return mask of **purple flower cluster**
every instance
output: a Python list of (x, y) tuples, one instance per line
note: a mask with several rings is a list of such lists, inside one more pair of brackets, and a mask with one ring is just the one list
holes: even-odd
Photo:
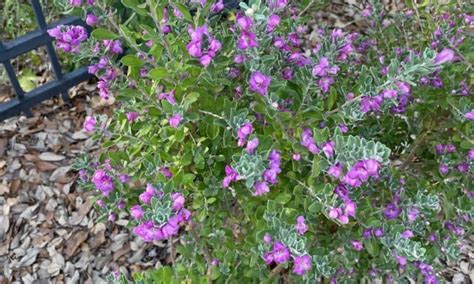
[(330, 86), (335, 82), (334, 77), (336, 76), (340, 69), (337, 65), (330, 65), (328, 58), (324, 57), (320, 58), (319, 63), (313, 67), (312, 71), (312, 75), (319, 79), (317, 84), (319, 85), (323, 92), (325, 92), (329, 91)]
[(353, 187), (358, 187), (367, 181), (370, 177), (377, 178), (379, 177), (380, 164), (377, 160), (373, 159), (367, 159), (363, 160), (357, 161), (345, 176), (343, 180), (345, 184), (349, 185)]
[(47, 31), (51, 37), (55, 38), (56, 42), (56, 46), (57, 48), (69, 53), (79, 53), (80, 49), (80, 44), (87, 40), (88, 36), (87, 31), (84, 27), (80, 26), (70, 26), (60, 25), (56, 27)]
[(92, 181), (97, 189), (101, 191), (104, 196), (109, 196), (110, 192), (114, 190), (113, 178), (109, 175), (103, 170), (99, 169), (94, 172), (94, 173), (92, 177)]
[(175, 90), (171, 90), (170, 92), (166, 93), (164, 92), (159, 94), (157, 98), (160, 100), (166, 99), (165, 100), (172, 105), (175, 105), (176, 103), (175, 94)]
[(277, 177), (281, 170), (280, 166), (281, 160), (280, 152), (276, 150), (272, 150), (269, 155), (268, 158), (269, 163), (266, 169), (263, 174), (263, 181), (259, 181), (255, 182), (254, 187), (255, 190), (253, 194), (255, 196), (260, 196), (265, 194), (269, 192), (269, 184), (272, 185), (276, 184), (278, 182)]
[[(78, 7), (82, 5), (84, 0), (69, 0), (69, 3), (71, 6)], [(87, 4), (90, 5), (94, 5), (94, 0), (87, 0)]]
[(250, 48), (259, 46), (258, 45), (255, 33), (252, 32), (251, 29), (253, 25), (253, 21), (251, 17), (246, 16), (241, 13), (238, 13), (236, 17), (236, 23), (239, 28), (240, 28), (241, 32), (239, 38), (237, 42), (237, 47), (240, 49), (244, 50)]
[(249, 122), (245, 122), (245, 123), (241, 125), (237, 131), (238, 142), (238, 146), (242, 147), (243, 146), (247, 143), (247, 137), (251, 134), (252, 134), (254, 130), (252, 124)]
[(225, 175), (226, 175), (223, 180), (222, 186), (225, 188), (229, 187), (232, 182), (239, 180), (239, 176), (237, 172), (229, 165), (226, 165), (225, 168)]
[(255, 71), (251, 73), (249, 83), (249, 88), (250, 90), (259, 94), (262, 96), (264, 96), (268, 93), (268, 89), (270, 85), (271, 81), (271, 77), (266, 75), (261, 72), (257, 71)]
[[(289, 261), (291, 257), (291, 253), (288, 247), (279, 241), (274, 241), (270, 251), (266, 252), (262, 257), (267, 265), (277, 264), (281, 264), (285, 263)], [(293, 256), (293, 273), (301, 276), (305, 274), (312, 269), (312, 261), (310, 255), (302, 255), (300, 256)], [(264, 243), (268, 244), (272, 243), (272, 239), (270, 235), (265, 234), (264, 239)]]
[[(190, 56), (198, 58), (201, 64), (206, 67), (210, 64), (212, 60), (217, 54), (220, 50), (222, 46), (220, 42), (216, 39), (210, 35), (207, 25), (202, 25), (204, 26), (199, 26), (194, 29), (191, 27), (188, 28), (188, 33), (191, 39), (191, 40), (186, 47)], [(207, 49), (203, 48), (207, 45)]]
[(99, 90), (99, 94), (101, 98), (106, 100), (110, 98), (111, 95), (110, 90), (110, 83), (116, 79), (118, 75), (117, 69), (113, 66), (109, 57), (119, 54), (123, 53), (123, 48), (121, 42), (118, 40), (104, 40), (100, 43), (97, 43), (94, 48), (95, 55), (102, 54), (98, 62), (89, 66), (88, 72), (97, 76), (101, 80), (96, 84)]
[(334, 191), (337, 196), (343, 201), (342, 207), (335, 207), (329, 209), (328, 216), (333, 219), (338, 220), (342, 224), (349, 224), (349, 217), (355, 217), (357, 207), (356, 203), (351, 200), (349, 196), (349, 192), (347, 188), (343, 184), (339, 184), (339, 185), (335, 187)]
[(302, 131), (301, 136), (301, 140), (300, 144), (304, 147), (310, 152), (314, 154), (318, 154), (321, 151), (314, 141), (312, 130), (308, 128), (306, 128)]
[(84, 121), (83, 125), (83, 129), (87, 132), (93, 132), (95, 129), (97, 122), (96, 118), (92, 116), (87, 116)]
[[(146, 189), (140, 196), (140, 200), (144, 205), (135, 205), (129, 210), (133, 218), (140, 223), (133, 230), (134, 233), (146, 242), (158, 241), (170, 238), (178, 234), (179, 229), (181, 225), (189, 221), (191, 217), (191, 212), (184, 208), (185, 199), (183, 195), (179, 193), (174, 193), (170, 195), (165, 195), (161, 192), (157, 191), (152, 185), (148, 184)], [(159, 224), (152, 220), (145, 220), (145, 213), (153, 198), (170, 198), (172, 205), (172, 215), (168, 220), (161, 224)]]
[(295, 228), (297, 232), (301, 235), (308, 231), (308, 227), (306, 223), (305, 224), (305, 220), (304, 216), (298, 216), (296, 220)]
[(415, 267), (419, 269), (421, 274), (423, 275), (425, 284), (438, 284), (440, 283), (437, 278), (432, 266), (429, 265), (420, 261), (415, 261), (413, 264)]

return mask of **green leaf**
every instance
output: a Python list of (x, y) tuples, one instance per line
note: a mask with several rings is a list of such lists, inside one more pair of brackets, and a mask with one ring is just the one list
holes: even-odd
[(36, 82), (38, 78), (31, 70), (28, 69), (23, 72), (22, 73), (22, 74), (18, 79), (19, 82), (21, 87), (25, 92), (29, 92), (36, 88)]
[(191, 173), (186, 173), (188, 174), (184, 174), (182, 178), (182, 184), (187, 185), (185, 184), (189, 184), (195, 179), (195, 175)]
[(327, 110), (331, 110), (335, 104), (337, 100), (338, 96), (338, 94), (335, 88), (333, 87), (331, 87), (329, 97), (328, 95), (327, 102)]
[(168, 76), (169, 74), (166, 68), (160, 67), (158, 68), (153, 69), (149, 72), (148, 77), (149, 77), (154, 80), (159, 80)]
[(145, 8), (141, 7), (140, 2), (137, 0), (122, 0), (122, 4), (126, 7), (133, 9), (135, 12), (143, 16), (147, 16), (148, 15), (148, 11)]
[(186, 20), (192, 23), (193, 21), (193, 19), (190, 13), (186, 7), (183, 4), (179, 3), (174, 3), (174, 4), (179, 11), (183, 14), (185, 20)]
[(312, 171), (311, 176), (313, 177), (318, 177), (321, 171), (321, 161), (320, 156), (316, 155), (313, 160)]
[(144, 62), (140, 59), (133, 55), (127, 55), (121, 58), (121, 62), (125, 65), (131, 67), (140, 67), (144, 65)]
[(291, 194), (287, 193), (279, 193), (277, 198), (274, 201), (279, 204), (281, 204), (283, 205), (287, 203), (291, 200), (292, 196)]
[(119, 35), (116, 34), (106, 29), (102, 28), (96, 28), (91, 34), (92, 37), (98, 40), (111, 40), (119, 38)]

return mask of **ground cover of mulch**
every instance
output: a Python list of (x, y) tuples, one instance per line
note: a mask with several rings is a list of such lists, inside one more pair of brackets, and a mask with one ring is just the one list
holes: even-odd
[(114, 224), (104, 221), (98, 222), (100, 215), (95, 209), (92, 198), (96, 193), (91, 191), (85, 192), (76, 186), (77, 173), (72, 170), (71, 166), (77, 158), (85, 154), (94, 155), (99, 147), (81, 128), (85, 115), (95, 113), (112, 113), (112, 108), (102, 104), (94, 93), (95, 85), (82, 84), (70, 92), (73, 97), (70, 103), (65, 104), (59, 99), (48, 100), (34, 109), (32, 118), (16, 117), (0, 123), (0, 283), (104, 283), (106, 278), (110, 273), (119, 269), (127, 274), (160, 265), (159, 259), (165, 259), (167, 252), (164, 243), (146, 244), (132, 235), (127, 226), (127, 213), (118, 216)]

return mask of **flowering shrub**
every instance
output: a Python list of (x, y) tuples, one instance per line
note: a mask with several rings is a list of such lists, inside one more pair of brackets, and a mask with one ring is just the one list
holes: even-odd
[(57, 46), (89, 64), (89, 71), (97, 76), (100, 95), (105, 101), (114, 97), (118, 102), (113, 117), (91, 116), (84, 121), (84, 129), (101, 141), (105, 153), (98, 159), (78, 161), (82, 186), (98, 191), (98, 204), (111, 222), (122, 209), (131, 214), (131, 232), (148, 243), (180, 237), (184, 241), (176, 249), (178, 257), (172, 266), (135, 275), (137, 281), (203, 280), (255, 282), (279, 277), (285, 281), (330, 282), (376, 278), (402, 280), (408, 276), (420, 282), (437, 283), (443, 260), (456, 258), (460, 250), (460, 241), (472, 228), (474, 150), (473, 129), (472, 73), (469, 78), (465, 70), (472, 70), (472, 39), (465, 38), (474, 21), (467, 8), (454, 5), (422, 7), (388, 18), (377, 3), (363, 11), (370, 27), (367, 35), (322, 27), (315, 31), (316, 37), (305, 43), (305, 13), (309, 7), (283, 0), (240, 3), (240, 10), (228, 10), (222, 1), (113, 1), (70, 1), (94, 29), (87, 41), (75, 27), (61, 27), (49, 32), (57, 41)]

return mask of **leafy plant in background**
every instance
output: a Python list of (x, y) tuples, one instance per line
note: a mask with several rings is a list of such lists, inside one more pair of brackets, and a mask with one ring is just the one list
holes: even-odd
[(59, 48), (90, 64), (89, 70), (99, 78), (98, 87), (101, 98), (118, 100), (113, 117), (88, 116), (83, 128), (103, 143), (104, 154), (96, 160), (77, 162), (82, 185), (98, 192), (97, 202), (111, 223), (120, 211), (129, 211), (134, 220), (131, 230), (146, 242), (181, 237), (181, 245), (173, 248), (173, 262), (158, 269), (134, 275), (135, 282), (143, 283), (254, 281), (341, 282), (375, 278), (402, 281), (408, 278), (437, 284), (442, 260), (455, 258), (459, 251), (460, 241), (472, 229), (473, 148), (471, 78), (464, 78), (465, 70), (472, 70), (472, 40), (466, 36), (474, 20), (467, 12), (460, 13), (457, 5), (419, 6), (388, 21), (375, 3), (365, 12), (371, 27), (367, 35), (320, 28), (316, 45), (307, 47), (303, 39), (307, 31), (304, 16), (314, 1), (306, 6), (282, 0), (241, 2), (239, 10), (227, 10), (223, 2), (191, 1), (78, 1), (69, 1), (72, 11), (81, 15), (95, 28), (88, 39), (80, 28), (60, 27), (50, 32)]

